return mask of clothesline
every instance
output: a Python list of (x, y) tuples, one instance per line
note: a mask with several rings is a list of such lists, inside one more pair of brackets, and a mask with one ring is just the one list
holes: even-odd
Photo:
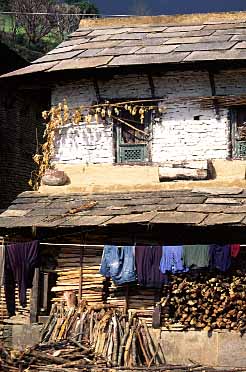
[(64, 246), (83, 247), (87, 246), (85, 247), (103, 247), (104, 245), (86, 244), (79, 244), (63, 243), (54, 243), (44, 242), (40, 242), (40, 245), (55, 246)]

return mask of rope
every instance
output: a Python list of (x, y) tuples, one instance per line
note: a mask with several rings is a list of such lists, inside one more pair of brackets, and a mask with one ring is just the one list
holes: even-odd
[[(92, 17), (90, 16), (103, 17), (128, 17), (135, 16), (132, 14), (115, 14), (117, 15), (111, 14), (107, 14), (89, 13), (59, 13), (59, 15), (69, 16), (73, 15), (74, 16), (85, 16)], [(7, 15), (57, 15), (57, 13), (55, 12), (27, 12), (9, 11), (1, 11), (0, 14)]]

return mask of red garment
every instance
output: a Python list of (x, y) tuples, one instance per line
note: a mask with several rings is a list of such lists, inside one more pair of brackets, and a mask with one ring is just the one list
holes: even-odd
[(239, 255), (240, 249), (240, 244), (232, 244), (231, 247), (231, 256), (233, 257), (237, 257), (238, 253)]

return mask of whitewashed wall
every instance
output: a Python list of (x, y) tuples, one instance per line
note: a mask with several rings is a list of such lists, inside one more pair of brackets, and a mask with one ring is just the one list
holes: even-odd
[[(170, 71), (153, 76), (156, 97), (168, 98), (183, 97), (185, 99), (168, 105), (167, 110), (160, 121), (153, 124), (153, 137), (151, 145), (152, 161), (158, 163), (170, 160), (213, 159), (225, 159), (228, 155), (228, 133), (229, 127), (228, 110), (220, 110), (220, 117), (216, 118), (215, 109), (201, 109), (200, 105), (184, 97), (204, 96), (211, 96), (211, 88), (207, 71), (188, 71), (184, 72)], [(114, 163), (112, 128), (101, 125), (82, 126), (64, 128), (56, 138), (56, 149), (55, 160), (64, 162), (103, 163)], [(147, 75), (136, 75), (125, 76), (115, 75), (110, 79), (106, 78), (98, 81), (99, 89), (101, 98), (106, 100), (115, 99), (130, 99), (151, 98), (151, 91)], [(74, 83), (57, 85), (53, 90), (52, 99), (54, 105), (60, 102), (66, 97), (70, 106), (74, 107), (84, 104), (89, 104), (96, 101), (96, 95), (93, 83), (89, 80), (84, 79)], [(246, 85), (246, 72), (227, 72), (223, 71), (215, 76), (217, 94), (238, 94), (244, 92)], [(194, 119), (199, 116), (199, 120)]]
[(55, 155), (53, 160), (58, 162), (71, 163), (86, 163), (90, 164), (103, 163), (108, 163), (112, 164), (114, 162), (113, 151), (113, 145), (112, 126), (106, 126), (93, 123), (92, 125), (84, 124), (76, 126), (69, 126), (62, 128), (56, 138), (55, 146), (56, 150)]

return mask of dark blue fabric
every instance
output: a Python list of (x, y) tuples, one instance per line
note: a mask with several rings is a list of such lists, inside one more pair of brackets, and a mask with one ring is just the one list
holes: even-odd
[(105, 245), (101, 262), (100, 273), (106, 277), (111, 277), (115, 284), (120, 285), (125, 283), (132, 282), (136, 280), (135, 267), (135, 246), (125, 246), (121, 247), (110, 245)]
[(212, 244), (209, 249), (210, 261), (210, 266), (211, 268), (215, 268), (223, 272), (227, 271), (230, 268), (231, 264), (231, 252), (230, 245), (225, 245), (223, 246)]
[(26, 307), (26, 291), (28, 288), (32, 288), (32, 283), (35, 269), (39, 264), (39, 241), (33, 241), (29, 242), (11, 244), (6, 246), (5, 265), (5, 274), (4, 281), (6, 302), (9, 315), (15, 315), (15, 285), (18, 285), (20, 303), (22, 307)]

